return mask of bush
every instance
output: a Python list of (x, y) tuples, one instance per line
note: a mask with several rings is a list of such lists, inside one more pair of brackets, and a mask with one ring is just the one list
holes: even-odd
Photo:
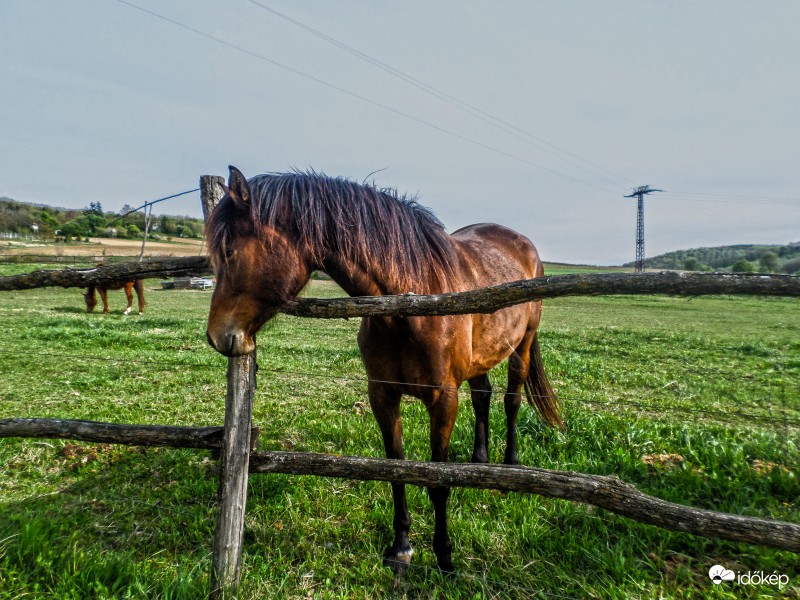
[(761, 272), (770, 273), (776, 272), (778, 269), (779, 262), (777, 254), (771, 251), (767, 251), (762, 254), (759, 260), (760, 270)]
[(783, 272), (790, 274), (800, 274), (800, 257), (786, 262), (783, 266)]
[(732, 272), (743, 273), (751, 273), (756, 271), (756, 267), (755, 264), (744, 258), (742, 258), (733, 264), (731, 268)]
[(697, 258), (693, 257), (689, 257), (683, 260), (683, 269), (690, 271), (694, 271), (698, 270), (700, 263)]

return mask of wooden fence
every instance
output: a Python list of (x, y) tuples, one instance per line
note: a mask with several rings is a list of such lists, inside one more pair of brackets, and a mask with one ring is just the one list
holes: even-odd
[[(414, 484), (424, 486), (472, 487), (529, 493), (588, 503), (643, 522), (678, 531), (800, 552), (800, 524), (728, 514), (680, 505), (649, 496), (616, 478), (519, 466), (427, 463), (286, 452), (254, 452), (259, 431), (251, 426), (256, 365), (255, 353), (228, 360), (225, 427), (182, 427), (146, 426), (45, 419), (0, 419), (0, 437), (35, 437), (66, 438), (94, 442), (218, 449), (221, 458), (218, 512), (211, 579), (212, 597), (234, 596), (240, 577), (248, 473), (288, 473)], [(463, 293), (426, 296), (412, 295), (324, 300), (300, 298), (284, 307), (286, 313), (304, 317), (339, 318), (385, 315), (434, 315), (491, 312), (517, 303), (561, 296), (667, 294), (689, 296), (708, 294), (745, 294), (800, 297), (800, 277), (773, 275), (674, 273), (564, 275), (517, 282)], [(50, 286), (79, 287), (118, 280), (201, 275), (210, 271), (206, 257), (192, 257), (119, 264), (95, 268), (37, 272), (0, 278), (0, 291), (27, 289)], [(213, 191), (214, 186), (201, 181), (201, 186)]]

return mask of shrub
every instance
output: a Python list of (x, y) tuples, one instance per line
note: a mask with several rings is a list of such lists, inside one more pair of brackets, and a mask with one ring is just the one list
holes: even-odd
[(767, 251), (762, 254), (759, 260), (760, 270), (761, 272), (772, 273), (777, 271), (778, 269), (779, 262), (777, 254), (771, 251)]
[(783, 266), (783, 272), (790, 274), (796, 274), (800, 273), (800, 257), (786, 262)]
[(734, 272), (742, 273), (746, 273), (755, 272), (756, 268), (755, 264), (744, 258), (742, 258), (732, 265), (731, 270)]

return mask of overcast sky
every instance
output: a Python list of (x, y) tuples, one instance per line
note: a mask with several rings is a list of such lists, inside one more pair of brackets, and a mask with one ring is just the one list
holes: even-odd
[[(800, 242), (800, 34), (800, 1), (709, 1), (406, 1), (173, 0), (130, 0), (139, 9), (118, 0), (2, 0), (0, 10), (0, 196), (72, 208), (99, 202), (109, 211), (195, 188), (201, 174), (226, 175), (230, 163), (247, 174), (308, 168), (360, 180), (370, 175), (377, 184), (417, 195), (450, 229), (485, 220), (509, 225), (531, 237), (545, 260), (616, 265), (634, 259), (636, 201), (623, 198), (635, 186), (649, 184), (668, 191), (646, 199), (646, 255), (707, 245)], [(157, 213), (201, 215), (197, 193), (157, 205)]]

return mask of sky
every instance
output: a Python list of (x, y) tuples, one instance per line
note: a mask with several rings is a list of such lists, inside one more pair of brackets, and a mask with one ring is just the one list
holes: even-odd
[[(0, 10), (0, 197), (79, 209), (99, 201), (107, 212), (196, 188), (201, 174), (225, 175), (232, 163), (249, 177), (263, 172), (311, 169), (417, 195), (451, 231), (474, 222), (498, 222), (528, 235), (546, 261), (606, 265), (633, 261), (635, 250), (636, 200), (623, 197), (642, 184), (665, 190), (645, 200), (646, 255), (719, 244), (800, 242), (800, 192), (797, 187), (800, 138), (800, 1), (571, 0), (567, 1), (407, 0), (403, 2), (294, 0), (172, 0), (2, 0)], [(201, 216), (198, 192), (157, 204), (154, 212)]]

